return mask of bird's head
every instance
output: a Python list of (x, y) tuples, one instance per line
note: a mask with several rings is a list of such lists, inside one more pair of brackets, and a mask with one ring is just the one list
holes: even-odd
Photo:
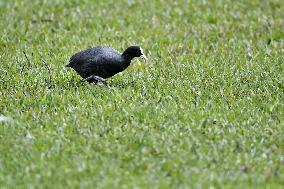
[(131, 60), (135, 57), (141, 57), (145, 59), (146, 61), (147, 59), (147, 57), (145, 56), (142, 48), (138, 46), (131, 46), (129, 47), (123, 52), (123, 56)]

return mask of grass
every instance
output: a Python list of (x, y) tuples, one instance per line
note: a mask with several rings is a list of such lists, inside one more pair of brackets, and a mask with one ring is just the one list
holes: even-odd
[[(217, 0), (213, 1), (113, 1), (68, 1), (52, 0), (48, 1), (2, 0), (0, 4), (0, 115), (13, 118), (0, 121), (0, 188), (203, 188), (282, 188), (284, 184), (284, 53), (284, 3), (280, 0), (262, 1), (258, 0), (246, 1)], [(106, 45), (122, 51), (131, 44), (141, 45), (149, 58), (148, 64), (136, 59), (126, 71), (109, 79), (110, 86), (88, 84), (79, 82), (80, 78), (75, 72), (64, 67), (75, 52), (97, 45)]]

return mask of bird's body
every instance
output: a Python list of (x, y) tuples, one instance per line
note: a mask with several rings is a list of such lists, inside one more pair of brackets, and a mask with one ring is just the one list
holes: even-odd
[(130, 65), (131, 61), (134, 57), (138, 57), (143, 55), (143, 51), (140, 47), (132, 46), (125, 50), (123, 54), (121, 54), (115, 50), (111, 48), (103, 46), (96, 46), (98, 47), (91, 48), (84, 51), (79, 52), (75, 54), (71, 57), (68, 65), (66, 66), (73, 68), (82, 78), (86, 79), (92, 77), (88, 82), (99, 82), (95, 79), (93, 77), (105, 79), (111, 77), (116, 74), (126, 69)]

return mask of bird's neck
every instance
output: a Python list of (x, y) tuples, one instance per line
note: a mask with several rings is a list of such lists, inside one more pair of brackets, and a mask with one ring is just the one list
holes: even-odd
[(122, 55), (125, 60), (127, 60), (127, 62), (132, 62), (130, 61), (134, 58), (127, 50), (125, 51), (124, 51)]
[(119, 69), (121, 71), (125, 70), (131, 63), (131, 59), (128, 59), (124, 57), (124, 60), (126, 61), (124, 61), (120, 64)]
[(126, 60), (123, 64), (123, 66), (128, 67), (131, 63), (132, 58), (126, 58), (125, 56), (125, 60)]

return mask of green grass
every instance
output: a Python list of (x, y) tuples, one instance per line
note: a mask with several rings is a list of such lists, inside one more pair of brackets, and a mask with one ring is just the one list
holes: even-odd
[[(203, 188), (282, 188), (284, 184), (284, 10), (283, 0), (260, 1), (262, 0), (240, 1), (217, 0), (213, 1), (119, 1), (69, 1), (51, 0), (39, 1), (1, 0), (0, 8), (0, 114), (11, 117), (13, 121), (0, 121), (0, 188)], [(133, 44), (141, 45), (149, 59), (147, 64), (137, 58), (126, 71), (109, 79), (110, 86), (81, 83), (80, 78), (73, 70), (63, 67), (68, 63), (69, 57), (78, 51), (97, 45), (106, 45), (121, 51)]]

